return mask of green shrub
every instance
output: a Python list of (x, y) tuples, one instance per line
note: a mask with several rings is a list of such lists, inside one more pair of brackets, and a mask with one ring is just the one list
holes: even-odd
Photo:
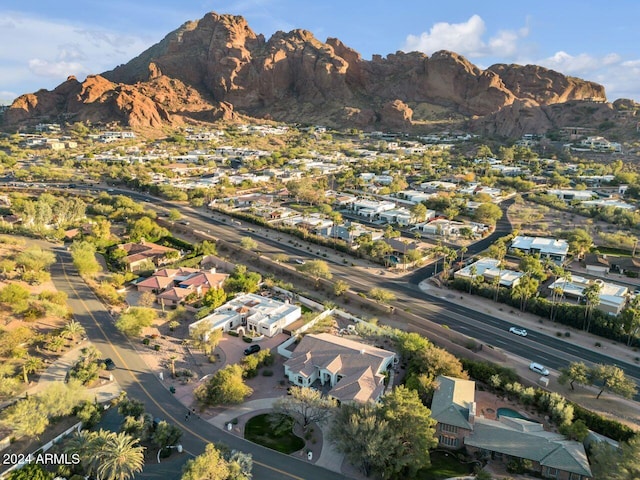
[(274, 372), (272, 370), (268, 369), (264, 369), (262, 372), (262, 375), (266, 377), (270, 377), (273, 376)]
[(145, 345), (149, 345), (150, 343), (150, 339), (148, 338), (144, 338), (142, 341), (143, 344)]
[(231, 336), (235, 337), (239, 337), (239, 334), (237, 332), (233, 331), (228, 331), (227, 333)]
[(250, 337), (244, 336), (242, 338), (245, 343), (252, 343), (253, 341), (254, 340)]
[(162, 347), (158, 344), (155, 344), (153, 347), (153, 348), (155, 351), (159, 351), (161, 348)]

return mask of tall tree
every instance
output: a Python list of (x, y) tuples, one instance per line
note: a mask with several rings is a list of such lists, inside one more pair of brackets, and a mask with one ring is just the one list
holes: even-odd
[(568, 233), (568, 242), (570, 251), (574, 253), (578, 259), (582, 259), (585, 253), (588, 252), (593, 244), (593, 240), (587, 231), (581, 228), (577, 228)]
[(318, 283), (320, 279), (326, 279), (328, 280), (332, 278), (332, 274), (328, 265), (326, 261), (322, 260), (309, 260), (305, 264), (297, 266), (297, 270), (307, 274), (311, 276), (316, 279), (316, 283)]
[(590, 375), (593, 380), (600, 382), (600, 390), (596, 398), (599, 399), (602, 393), (606, 391), (619, 395), (626, 398), (630, 398), (634, 396), (637, 390), (635, 382), (624, 374), (622, 369), (614, 365), (608, 365), (598, 364), (591, 370)]
[(335, 401), (326, 397), (322, 396), (321, 392), (307, 387), (301, 387), (295, 386), (290, 388), (290, 395), (281, 398), (276, 401), (273, 406), (274, 412), (292, 417), (301, 424), (304, 429), (312, 423), (323, 423), (328, 419), (336, 405)]
[(193, 342), (194, 347), (201, 350), (208, 356), (212, 354), (222, 338), (222, 329), (212, 329), (211, 324), (207, 321), (202, 321), (193, 328), (190, 332), (190, 337)]
[(593, 309), (597, 307), (600, 303), (600, 294), (602, 287), (601, 283), (593, 282), (586, 287), (583, 291), (583, 296), (586, 304), (585, 307), (585, 314), (584, 319), (583, 330), (589, 332), (591, 322)]
[(199, 386), (194, 390), (194, 394), (197, 400), (203, 404), (208, 405), (225, 405), (242, 403), (253, 391), (250, 387), (245, 384), (243, 378), (243, 369), (239, 364), (230, 365), (218, 371), (203, 384)]
[(230, 472), (227, 462), (219, 450), (212, 444), (210, 443), (205, 446), (205, 452), (193, 459), (188, 460), (183, 468), (181, 480), (227, 480)]
[(367, 478), (374, 471), (381, 471), (386, 463), (391, 463), (393, 451), (387, 447), (392, 440), (393, 433), (387, 421), (379, 417), (379, 408), (372, 403), (365, 404), (343, 404), (336, 415), (329, 433), (329, 438), (339, 452), (343, 453), (352, 464), (357, 466)]
[(435, 430), (435, 421), (430, 417), (431, 412), (421, 402), (416, 393), (403, 387), (399, 387), (388, 395), (384, 396), (380, 404), (351, 404), (341, 405), (328, 436), (339, 451), (343, 453), (354, 465), (358, 465), (364, 474), (368, 476), (373, 472), (384, 479), (413, 477), (419, 469), (430, 466), (429, 449), (436, 447)]
[(590, 457), (594, 478), (612, 480), (634, 480), (640, 478), (640, 463), (638, 460), (640, 457), (640, 436), (636, 435), (627, 442), (620, 443), (618, 449), (605, 442), (597, 442), (592, 448), (592, 453)]
[(640, 329), (640, 296), (636, 295), (622, 312), (622, 324), (624, 331), (627, 335), (627, 345), (631, 345), (633, 339), (637, 334)]
[(587, 385), (590, 383), (589, 376), (590, 372), (589, 367), (582, 362), (571, 362), (568, 367), (560, 369), (561, 374), (558, 379), (558, 382), (563, 385), (569, 382), (571, 389), (574, 390), (574, 383), (578, 383), (580, 385)]
[(388, 448), (393, 451), (392, 456), (393, 461), (385, 465), (383, 472), (383, 478), (413, 478), (419, 470), (430, 466), (430, 460), (429, 451), (437, 446), (437, 441), (435, 437), (435, 429), (436, 421), (431, 418), (431, 411), (423, 405), (416, 391), (400, 386), (382, 398), (381, 416), (389, 425), (394, 434)]
[(117, 433), (101, 430), (96, 432), (96, 447), (95, 452), (97, 465), (95, 469), (97, 474), (101, 480), (126, 480), (135, 476), (135, 474), (142, 471), (144, 463), (144, 447), (138, 445), (138, 440), (124, 433)]
[(526, 309), (527, 304), (529, 299), (533, 297), (538, 291), (539, 283), (537, 279), (532, 277), (528, 275), (524, 275), (526, 276), (521, 277), (520, 282), (512, 288), (511, 292), (512, 298), (519, 299), (520, 301), (520, 310), (524, 312)]

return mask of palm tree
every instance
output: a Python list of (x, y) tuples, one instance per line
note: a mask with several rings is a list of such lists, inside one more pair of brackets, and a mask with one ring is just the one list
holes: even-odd
[(334, 251), (336, 249), (337, 239), (336, 240), (337, 232), (337, 227), (343, 222), (343, 218), (341, 214), (338, 212), (334, 211), (330, 213), (330, 217), (332, 221), (333, 225), (332, 226), (332, 235), (334, 247)]
[(468, 250), (469, 249), (465, 246), (462, 246), (460, 249), (460, 263), (462, 264), (464, 261), (464, 255)]
[(97, 435), (102, 448), (96, 453), (99, 458), (99, 463), (96, 469), (97, 476), (101, 480), (127, 480), (134, 477), (135, 473), (142, 471), (144, 463), (144, 448), (138, 444), (138, 440), (124, 433), (116, 433), (100, 430)]
[(22, 366), (23, 374), (23, 379), (25, 384), (28, 383), (28, 374), (34, 373), (42, 368), (44, 363), (40, 358), (36, 357), (28, 356)]
[(599, 283), (595, 282), (589, 285), (584, 289), (583, 293), (583, 297), (586, 303), (585, 312), (585, 317), (583, 326), (583, 330), (589, 331), (592, 315), (592, 310), (600, 304), (600, 292), (603, 286)]
[(66, 343), (63, 337), (59, 336), (56, 336), (47, 341), (46, 346), (47, 349), (54, 352), (58, 352), (64, 348), (66, 344)]
[(352, 235), (356, 228), (351, 222), (347, 228), (349, 246), (352, 246), (353, 244), (353, 240)]
[(473, 286), (476, 285), (478, 275), (477, 274), (477, 269), (476, 265), (472, 265), (469, 270), (470, 276), (469, 285), (469, 289), (468, 293), (471, 294)]
[(75, 454), (79, 455), (80, 462), (87, 473), (91, 472), (93, 463), (95, 462), (95, 449), (96, 443), (94, 438), (97, 432), (91, 432), (87, 430), (81, 430), (75, 432), (72, 436), (65, 441), (63, 449), (65, 453), (70, 455)]
[(85, 335), (85, 330), (83, 326), (78, 322), (74, 320), (72, 320), (66, 324), (61, 332), (62, 336), (63, 336), (69, 339), (74, 340), (79, 336)]

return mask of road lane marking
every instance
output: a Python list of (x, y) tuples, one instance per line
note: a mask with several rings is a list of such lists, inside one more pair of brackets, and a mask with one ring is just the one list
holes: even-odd
[[(106, 342), (113, 350), (118, 358), (127, 369), (125, 370), (133, 380), (141, 389), (152, 403), (168, 418), (195, 437), (207, 444), (213, 442), (190, 429), (172, 415), (154, 399), (144, 386), (131, 371), (128, 365), (122, 357), (93, 314), (92, 310), (89, 308), (74, 286), (69, 280), (69, 276), (66, 270), (66, 263), (64, 259), (61, 263), (63, 274), (69, 286), (78, 298), (78, 300), (84, 307), (102, 334)], [(267, 464), (265, 464), (254, 459), (253, 463), (265, 468), (286, 476), (296, 480), (305, 480), (304, 478), (295, 475)], [(127, 341), (137, 354), (137, 351), (128, 338)], [(95, 298), (102, 303), (97, 297)], [(214, 426), (210, 424), (214, 429)]]

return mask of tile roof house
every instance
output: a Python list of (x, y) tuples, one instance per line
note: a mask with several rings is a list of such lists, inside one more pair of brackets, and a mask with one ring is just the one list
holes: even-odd
[(542, 477), (563, 480), (586, 480), (592, 478), (590, 466), (582, 443), (567, 440), (564, 436), (556, 433), (545, 431), (543, 425), (533, 421), (501, 416), (497, 421), (475, 415), (475, 382), (443, 376), (438, 376), (439, 389), (435, 392), (431, 408), (433, 417), (438, 423), (436, 429), (440, 446), (455, 449), (464, 446), (468, 452), (485, 458), (489, 456), (495, 460), (507, 462), (513, 459), (525, 459), (531, 461), (533, 471)]
[(387, 369), (391, 368), (396, 357), (395, 353), (358, 342), (328, 334), (311, 334), (304, 336), (289, 359), (284, 364), (284, 372), (291, 382), (298, 386), (309, 387), (318, 379), (322, 385), (330, 386), (328, 394), (341, 402), (360, 402), (375, 401), (381, 397), (385, 389), (384, 380)]
[(152, 275), (136, 284), (137, 290), (141, 292), (149, 291), (157, 295), (157, 301), (163, 306), (172, 306), (177, 305), (183, 302), (187, 296), (194, 294), (198, 297), (202, 297), (211, 288), (221, 288), (229, 275), (215, 272), (215, 269), (204, 271), (192, 268), (186, 268), (182, 267), (177, 269), (162, 269), (158, 270)]
[(119, 245), (118, 248), (126, 252), (126, 256), (122, 260), (131, 272), (142, 269), (150, 261), (156, 266), (161, 266), (171, 261), (171, 258), (179, 257), (179, 253), (176, 249), (155, 244), (142, 239), (138, 242), (132, 242)]

